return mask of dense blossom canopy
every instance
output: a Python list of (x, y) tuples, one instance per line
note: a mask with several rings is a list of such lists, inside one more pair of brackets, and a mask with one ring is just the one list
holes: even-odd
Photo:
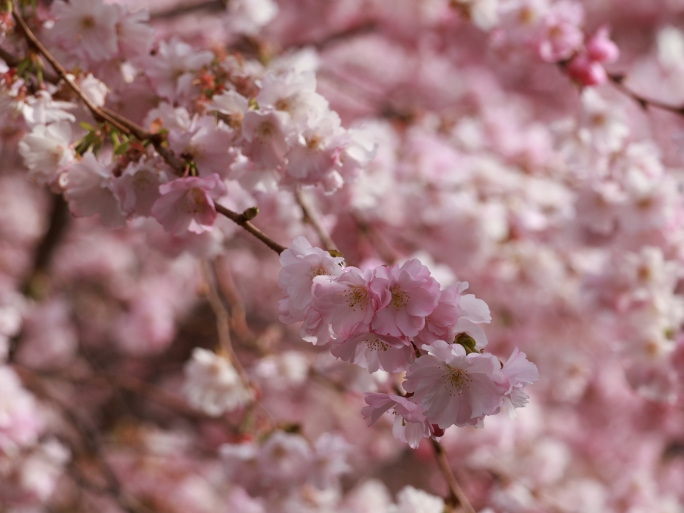
[(684, 513), (684, 108), (684, 1), (675, 0), (148, 0), (9, 0), (0, 2), (0, 485), (0, 511), (11, 513), (70, 511), (125, 513)]

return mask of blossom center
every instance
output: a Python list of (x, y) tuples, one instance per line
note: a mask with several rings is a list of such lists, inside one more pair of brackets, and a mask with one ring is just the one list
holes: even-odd
[(95, 25), (95, 21), (94, 17), (90, 16), (85, 16), (81, 21), (81, 25), (83, 29), (90, 29), (94, 27)]
[(305, 140), (308, 148), (313, 150), (317, 149), (321, 146), (322, 142), (322, 138), (321, 137), (317, 135), (313, 135), (313, 136)]
[(207, 208), (208, 204), (205, 194), (200, 188), (192, 188), (185, 193), (182, 200), (178, 203), (178, 207), (181, 212), (188, 214), (195, 214), (203, 211)]
[(397, 310), (401, 309), (407, 306), (410, 295), (401, 289), (397, 284), (389, 288), (392, 295), (390, 302), (391, 305)]
[(342, 295), (346, 296), (346, 301), (348, 305), (351, 310), (355, 311), (360, 308), (366, 308), (368, 301), (368, 293), (366, 289), (362, 287), (351, 287)]
[(151, 172), (147, 170), (142, 170), (137, 172), (134, 176), (133, 181), (135, 187), (142, 191), (147, 190), (150, 185), (154, 182), (153, 177)]
[(369, 350), (374, 351), (387, 351), (388, 349), (388, 345), (381, 341), (379, 338), (375, 337), (376, 338), (369, 339), (367, 342), (367, 346)]
[(445, 377), (445, 387), (451, 396), (458, 395), (462, 395), (465, 389), (467, 389), (471, 380), (463, 369), (451, 369)]
[(260, 124), (256, 132), (257, 138), (263, 142), (268, 140), (272, 138), (276, 131), (274, 124), (270, 122), (265, 122)]
[(280, 111), (284, 111), (288, 112), (292, 109), (292, 105), (290, 99), (288, 98), (281, 98), (277, 100), (275, 104), (275, 108)]
[(328, 275), (327, 271), (323, 266), (319, 265), (318, 267), (312, 267), (308, 273), (308, 277), (312, 279), (316, 277), (317, 276), (323, 276)]

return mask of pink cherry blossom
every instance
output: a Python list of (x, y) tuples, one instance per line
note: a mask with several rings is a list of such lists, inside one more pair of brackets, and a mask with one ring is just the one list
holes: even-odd
[(341, 266), (343, 259), (339, 257), (334, 257), (319, 248), (313, 248), (306, 238), (299, 237), (293, 240), (291, 247), (283, 252), (280, 257), (282, 268), (278, 278), (279, 286), (288, 296), (280, 302), (280, 318), (282, 322), (289, 323), (304, 319), (308, 311), (320, 322), (320, 314), (314, 311), (308, 310), (313, 299), (312, 288), (314, 280), (317, 276), (338, 276), (342, 274)]
[(72, 212), (76, 216), (91, 216), (99, 214), (101, 221), (106, 225), (114, 227), (120, 227), (125, 225), (125, 217), (121, 210), (118, 199), (113, 190), (113, 177), (110, 166), (106, 166), (99, 162), (92, 152), (88, 152), (83, 157), (81, 161), (71, 166), (68, 175), (68, 180), (64, 193)]
[(398, 372), (406, 370), (415, 358), (413, 347), (405, 340), (385, 335), (381, 335), (371, 332), (366, 332), (335, 340), (330, 350), (334, 356), (367, 369), (371, 373), (381, 370), (389, 372)]
[(47, 125), (36, 125), (31, 132), (19, 144), (19, 150), (29, 171), (29, 178), (40, 184), (48, 184), (54, 182), (58, 176), (74, 159), (74, 154), (71, 148), (72, 129), (70, 124), (65, 120)]
[(0, 456), (7, 454), (16, 454), (19, 449), (34, 444), (44, 427), (44, 422), (38, 409), (38, 405), (33, 395), (24, 389), (17, 375), (9, 366), (0, 365), (0, 389), (4, 392), (0, 398)]
[(458, 334), (463, 332), (475, 340), (477, 349), (481, 349), (487, 346), (488, 341), (481, 324), (491, 322), (491, 316), (488, 305), (482, 300), (477, 298), (472, 294), (467, 294), (460, 297), (459, 307), (461, 311), (457, 321), (452, 330)]
[(444, 429), (452, 425), (462, 426), (470, 424), (486, 415), (491, 415), (500, 407), (504, 394), (508, 388), (508, 380), (501, 370), (499, 362), (493, 355), (475, 353), (467, 354), (462, 346), (441, 341), (436, 341), (423, 348), (430, 353), (420, 357), (413, 363), (406, 376), (406, 380), (403, 384), (404, 389), (414, 394), (411, 400), (422, 405), (429, 421)]
[(156, 161), (142, 160), (128, 165), (121, 176), (114, 181), (114, 188), (120, 200), (121, 209), (128, 214), (133, 213), (142, 216), (150, 216), (154, 204), (160, 197), (159, 185), (168, 181), (170, 174), (162, 166), (161, 170)]
[(388, 412), (394, 416), (393, 425), (393, 434), (397, 440), (405, 441), (413, 448), (417, 448), (423, 438), (431, 436), (433, 430), (425, 417), (422, 407), (404, 397), (390, 394), (370, 393), (365, 395), (365, 400), (368, 405), (362, 409), (362, 415), (369, 420), (369, 425), (374, 424), (384, 413)]
[(594, 86), (604, 84), (607, 80), (607, 74), (604, 68), (598, 61), (592, 60), (585, 54), (577, 54), (568, 64), (567, 67), (568, 75), (579, 83), (584, 86)]
[(225, 357), (201, 348), (195, 348), (190, 359), (184, 368), (185, 376), (184, 392), (191, 405), (211, 416), (217, 417), (226, 412), (232, 411), (245, 406), (254, 399), (254, 391), (242, 379), (230, 361)]
[(592, 60), (603, 63), (611, 63), (617, 61), (619, 54), (619, 49), (615, 43), (609, 39), (609, 30), (607, 26), (601, 26), (596, 32), (586, 43), (586, 52), (588, 57)]
[(161, 97), (171, 101), (191, 95), (193, 90), (193, 73), (210, 63), (213, 57), (212, 51), (195, 51), (191, 46), (176, 39), (169, 42), (161, 41), (158, 52), (154, 57), (145, 57), (145, 73), (155, 89)]
[(52, 29), (51, 34), (55, 41), (64, 48), (73, 52), (80, 57), (89, 59), (94, 62), (114, 57), (118, 50), (117, 41), (116, 26), (119, 16), (119, 10), (116, 6), (87, 0), (70, 0), (68, 3), (62, 0), (58, 0), (52, 4), (51, 12), (57, 19)]
[(284, 113), (272, 110), (250, 110), (245, 114), (242, 126), (242, 133), (245, 140), (243, 147), (243, 153), (254, 160), (257, 165), (261, 165), (267, 168), (274, 168), (284, 163), (286, 155), (290, 148), (288, 142), (290, 137), (287, 125), (287, 117)]
[(194, 177), (180, 178), (161, 185), (158, 189), (162, 196), (152, 205), (151, 213), (170, 234), (181, 235), (187, 231), (194, 233), (201, 233), (212, 230), (217, 216), (214, 201), (226, 193), (226, 188), (218, 175), (214, 174), (206, 178)]
[[(467, 287), (467, 283), (456, 283), (440, 291), (439, 301), (436, 307), (430, 315), (426, 317), (425, 326), (417, 336), (415, 341), (421, 344), (429, 344), (437, 340), (453, 340), (456, 333), (456, 326), (461, 315), (461, 305), (460, 307), (461, 292)], [(464, 323), (461, 323), (461, 329), (465, 328)]]
[(410, 337), (416, 336), (425, 325), (425, 319), (437, 306), (439, 299), (439, 284), (430, 275), (430, 271), (417, 260), (413, 258), (401, 266), (395, 265), (390, 268), (382, 267), (376, 268), (374, 277), (371, 282), (370, 288), (379, 299), (379, 309), (372, 323), (373, 330), (379, 333), (399, 337), (403, 336)]
[(318, 278), (313, 279), (312, 293), (314, 300), (312, 308), (319, 312), (323, 321), (331, 325), (333, 332), (339, 337), (346, 338), (355, 333), (367, 330), (379, 306), (379, 298), (370, 290), (370, 282), (373, 277), (372, 270), (363, 271), (350, 266), (334, 279)]
[(211, 115), (193, 119), (191, 126), (180, 129), (171, 129), (169, 135), (169, 142), (171, 147), (177, 154), (193, 160), (200, 171), (200, 176), (208, 176), (215, 173), (223, 177), (227, 175), (230, 165), (235, 157), (235, 153), (231, 151), (231, 144), (236, 137), (231, 129), (222, 122), (216, 123)]
[(556, 2), (550, 13), (546, 15), (543, 23), (544, 27), (537, 43), (540, 57), (547, 62), (556, 62), (569, 58), (582, 44), (584, 36), (580, 27), (583, 17), (583, 10), (580, 4), (569, 1)]
[(505, 375), (509, 382), (510, 387), (508, 392), (504, 396), (503, 407), (511, 417), (515, 417), (515, 408), (525, 407), (530, 397), (524, 392), (523, 388), (528, 385), (534, 384), (539, 378), (539, 374), (535, 365), (528, 361), (524, 352), (520, 352), (516, 347), (513, 352), (500, 371)]

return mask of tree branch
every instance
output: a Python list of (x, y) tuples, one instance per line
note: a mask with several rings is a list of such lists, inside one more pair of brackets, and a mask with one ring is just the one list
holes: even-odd
[(445, 478), (451, 494), (451, 498), (456, 507), (460, 505), (467, 513), (476, 513), (459, 484), (448, 461), (447, 455), (441, 444), (432, 437), (430, 440), (436, 455), (437, 461), (441, 471)]
[(312, 206), (311, 206), (305, 193), (298, 187), (295, 192), (295, 197), (303, 213), (305, 223), (307, 223), (313, 227), (325, 249), (330, 252), (332, 251), (339, 252), (337, 247), (331, 237), (322, 225), (318, 216)]
[(215, 275), (211, 266), (208, 261), (204, 260), (201, 263), (202, 274), (206, 285), (207, 291), (206, 296), (216, 318), (216, 325), (219, 341), (219, 345), (224, 354), (228, 357), (240, 376), (245, 386), (251, 387), (251, 383), (248, 375), (238, 358), (232, 345), (230, 330), (230, 316), (219, 294), (215, 281)]
[(620, 74), (608, 74), (608, 78), (618, 90), (639, 104), (645, 110), (652, 107), (667, 111), (679, 115), (684, 116), (684, 106), (676, 106), (659, 101), (646, 98), (640, 95), (624, 84), (626, 77)]
[(243, 214), (239, 214), (219, 204), (215, 204), (216, 211), (220, 213), (239, 225), (244, 229), (260, 240), (276, 253), (280, 254), (288, 248), (276, 242), (252, 224), (248, 218)]

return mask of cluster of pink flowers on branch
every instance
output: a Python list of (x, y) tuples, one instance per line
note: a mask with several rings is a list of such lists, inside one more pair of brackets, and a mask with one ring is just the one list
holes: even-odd
[[(71, 79), (95, 109), (130, 95), (131, 87), (151, 87), (163, 101), (142, 119), (143, 128), (136, 127), (133, 134), (119, 132), (120, 122), (99, 124), (98, 113), (51, 98), (60, 91), (51, 85), (39, 92), (41, 115), (36, 115), (37, 99), (22, 99), (24, 81), (16, 76), (8, 86), (16, 93), (16, 107), (29, 131), (18, 146), (34, 182), (64, 192), (74, 216), (99, 216), (106, 225), (120, 227), (132, 218), (153, 216), (171, 235), (181, 236), (188, 232), (199, 234), (212, 229), (217, 215), (214, 203), (226, 196), (226, 181), (240, 185), (245, 194), (320, 183), (330, 193), (356, 176), (373, 155), (373, 145), (359, 139), (354, 130), (343, 129), (339, 116), (329, 108), (327, 100), (316, 92), (316, 75), (296, 62), (273, 62), (269, 67), (230, 56), (221, 58), (208, 51), (196, 51), (178, 40), (161, 42), (157, 53), (149, 55), (152, 35), (142, 14), (129, 12), (125, 7), (97, 2), (64, 2), (59, 0), (50, 9), (51, 24), (44, 37), (77, 60), (69, 64), (81, 68), (81, 75)], [(162, 155), (152, 149), (152, 141), (166, 149)], [(108, 79), (107, 85), (92, 76), (91, 72)], [(173, 161), (166, 157), (170, 150)]]
[(481, 352), (488, 343), (480, 324), (491, 322), (489, 309), (485, 302), (470, 294), (461, 294), (468, 288), (468, 282), (458, 282), (442, 290), (428, 268), (416, 259), (388, 267), (383, 265), (364, 269), (344, 265), (343, 259), (311, 245), (304, 237), (298, 237), (281, 256), (280, 286), (287, 296), (280, 301), (280, 320), (286, 323), (302, 321), (301, 334), (303, 339), (316, 345), (328, 345), (333, 356), (365, 368), (370, 372), (406, 373), (406, 378), (401, 385), (407, 393), (405, 397), (392, 394), (370, 393), (362, 414), (373, 423), (387, 410), (395, 415), (394, 437), (416, 448), (423, 437), (440, 436), (451, 426), (482, 426), (485, 417), (499, 413), (503, 408), (514, 416), (514, 409), (526, 405), (528, 397), (523, 388), (538, 381), (537, 368), (517, 348), (504, 365), (492, 354)]

